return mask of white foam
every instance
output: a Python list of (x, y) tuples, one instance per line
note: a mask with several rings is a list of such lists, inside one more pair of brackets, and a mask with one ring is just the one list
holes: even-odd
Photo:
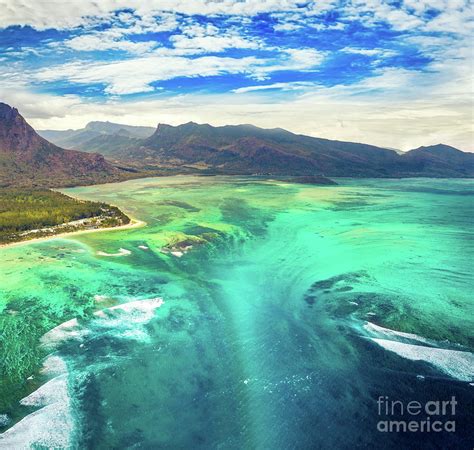
[(121, 248), (115, 253), (109, 253), (101, 251), (97, 251), (97, 255), (109, 257), (117, 257), (130, 255), (132, 252), (129, 250), (122, 248)]
[(47, 406), (27, 416), (15, 425), (2, 434), (0, 434), (0, 448), (9, 449), (26, 449), (35, 448), (39, 446), (47, 448), (62, 449), (72, 448), (70, 441), (72, 435), (73, 425), (72, 419), (69, 410), (69, 405), (63, 405), (55, 403)]
[(20, 404), (24, 406), (31, 406), (42, 407), (60, 401), (65, 401), (64, 395), (67, 395), (66, 374), (62, 374), (50, 380), (41, 386), (35, 391), (20, 401)]
[(26, 449), (40, 447), (64, 449), (71, 448), (71, 436), (73, 435), (74, 425), (70, 409), (70, 399), (68, 395), (67, 380), (67, 375), (63, 374), (51, 380), (21, 401), (21, 405), (41, 407), (42, 408), (27, 416), (15, 425), (0, 435), (0, 448), (9, 449)]
[[(157, 308), (161, 307), (164, 303), (162, 298), (157, 297), (155, 298), (138, 300), (118, 305), (98, 311), (94, 315), (98, 325), (108, 328), (121, 327), (130, 328), (130, 325), (146, 323), (152, 319)], [(72, 339), (82, 340), (90, 334), (91, 330), (80, 325), (76, 319), (72, 319), (57, 326), (43, 335), (41, 339), (41, 343), (46, 350), (53, 351), (61, 344), (66, 341)], [(95, 300), (102, 299), (106, 296), (96, 296)], [(138, 334), (133, 335), (133, 333), (129, 335), (137, 338)]]
[(404, 338), (420, 342), (425, 343), (433, 344), (435, 342), (415, 334), (402, 332), (382, 327), (370, 322), (366, 322), (364, 325), (364, 329), (370, 333), (379, 337), (386, 338), (384, 337), (393, 338)]
[(120, 333), (120, 337), (122, 337), (128, 339), (135, 340), (139, 342), (144, 342), (149, 341), (149, 336), (144, 330), (138, 329), (128, 329)]
[(144, 342), (149, 341), (150, 337), (143, 325), (147, 323), (154, 317), (156, 309), (162, 306), (164, 302), (162, 298), (151, 298), (153, 299), (138, 300), (122, 304), (96, 312), (95, 315), (95, 325), (101, 328), (107, 333), (112, 332), (115, 338), (119, 338)]
[(470, 352), (437, 348), (430, 347), (405, 343), (385, 339), (373, 338), (371, 339), (385, 349), (393, 352), (404, 358), (415, 361), (424, 361), (431, 364), (452, 377), (462, 381), (472, 381), (474, 378), (474, 354)]
[(154, 297), (156, 298), (137, 300), (130, 302), (124, 303), (107, 309), (111, 311), (118, 310), (124, 310), (122, 311), (130, 312), (134, 310), (138, 310), (144, 312), (148, 312), (153, 311), (157, 308), (161, 307), (164, 303), (164, 300), (160, 297)]
[(61, 324), (44, 334), (41, 339), (41, 343), (46, 349), (51, 350), (55, 348), (60, 344), (69, 339), (73, 337), (78, 338), (83, 337), (88, 331), (79, 326), (77, 319), (72, 319), (68, 321)]
[[(157, 298), (142, 300), (138, 300), (118, 305), (97, 312), (93, 315), (101, 319), (105, 319), (107, 326), (114, 326), (124, 322), (124, 314), (126, 317), (126, 323), (145, 323), (152, 319), (157, 308), (161, 307), (164, 303), (162, 298), (157, 297)], [(114, 318), (114, 314), (109, 314), (112, 313), (118, 313), (118, 317)]]
[(53, 377), (63, 374), (67, 372), (67, 366), (64, 360), (60, 357), (56, 355), (52, 354), (52, 355), (47, 356), (43, 363), (42, 370), (41, 368), (41, 373), (48, 376)]
[(149, 248), (149, 247), (144, 245), (140, 245), (137, 247), (144, 250), (148, 250)]

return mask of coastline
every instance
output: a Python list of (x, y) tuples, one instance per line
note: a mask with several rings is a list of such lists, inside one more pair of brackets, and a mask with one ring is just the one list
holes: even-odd
[(122, 230), (141, 227), (146, 226), (146, 222), (134, 218), (127, 214), (131, 221), (127, 224), (113, 227), (106, 227), (94, 229), (86, 229), (55, 234), (50, 235), (37, 238), (23, 240), (4, 244), (0, 244), (0, 250), (6, 248), (19, 246), (31, 244), (53, 239), (58, 239), (62, 238), (69, 237), (81, 234), (101, 232), (107, 231)]

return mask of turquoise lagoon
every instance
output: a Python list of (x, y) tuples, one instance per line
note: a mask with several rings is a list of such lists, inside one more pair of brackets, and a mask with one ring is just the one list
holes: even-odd
[[(360, 448), (460, 448), (473, 444), (474, 318), (472, 262), (474, 258), (474, 184), (469, 180), (339, 180), (340, 186), (310, 186), (257, 178), (184, 176), (147, 179), (64, 190), (72, 196), (114, 204), (147, 224), (143, 227), (78, 235), (0, 249), (3, 388), (0, 415), (3, 424), (0, 448), (213, 448), (217, 449)], [(398, 411), (392, 418), (379, 410), (378, 399), (421, 402), (449, 400), (454, 396), (457, 402), (455, 432), (380, 432), (379, 421), (408, 419)]]

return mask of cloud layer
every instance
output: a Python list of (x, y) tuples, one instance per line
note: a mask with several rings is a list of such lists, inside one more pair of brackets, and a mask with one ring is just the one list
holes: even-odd
[(396, 3), (379, 0), (306, 2), (287, 0), (210, 1), (206, 0), (159, 0), (139, 3), (119, 0), (69, 2), (0, 0), (0, 99), (16, 106), (39, 128), (61, 128), (80, 127), (90, 120), (105, 119), (138, 124), (177, 123), (193, 120), (217, 124), (249, 122), (268, 127), (280, 126), (295, 131), (324, 137), (365, 142), (405, 149), (424, 144), (443, 142), (474, 152), (472, 87), (473, 61), (471, 38), (473, 29), (472, 9), (466, 0), (406, 0)]

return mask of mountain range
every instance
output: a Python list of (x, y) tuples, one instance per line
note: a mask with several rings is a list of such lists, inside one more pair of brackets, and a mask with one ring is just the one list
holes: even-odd
[[(157, 166), (189, 171), (230, 174), (307, 175), (318, 174), (339, 177), (401, 177), (420, 176), (443, 177), (469, 177), (474, 175), (474, 155), (443, 144), (418, 148), (404, 153), (394, 150), (365, 144), (330, 140), (295, 134), (280, 128), (264, 129), (249, 125), (213, 127), (207, 124), (198, 124), (191, 122), (177, 126), (159, 124), (153, 134), (150, 128), (132, 127), (108, 123), (91, 122), (82, 130), (59, 132), (41, 132), (45, 137), (49, 136), (53, 142), (74, 148), (99, 152), (113, 160), (150, 167)], [(151, 134), (145, 138), (139, 138), (140, 134)], [(87, 140), (82, 139), (86, 134), (93, 137)], [(92, 136), (91, 131), (101, 134)]]
[(443, 144), (427, 147), (423, 147), (401, 154), (393, 150), (360, 143), (343, 142), (295, 134), (280, 128), (264, 129), (249, 125), (215, 127), (190, 122), (176, 127), (160, 124), (154, 134), (143, 141), (142, 145), (116, 152), (115, 157), (125, 160), (139, 160), (149, 163), (156, 163), (192, 167), (225, 173), (245, 174), (252, 173), (276, 175), (294, 175), (319, 174), (335, 177), (402, 177), (421, 176), (444, 177), (463, 177), (474, 176), (474, 154), (464, 152)]
[(58, 186), (104, 182), (154, 174), (173, 173), (228, 174), (284, 176), (306, 176), (323, 175), (333, 177), (474, 177), (474, 155), (443, 144), (419, 148), (403, 153), (366, 144), (331, 140), (295, 134), (280, 128), (264, 129), (251, 125), (215, 126), (191, 122), (177, 126), (159, 124), (156, 129), (103, 122), (91, 122), (84, 129), (60, 131), (46, 130), (36, 133), (15, 108), (0, 102), (0, 186), (25, 185)]
[(155, 128), (151, 127), (125, 125), (108, 122), (103, 122), (95, 121), (87, 124), (85, 128), (74, 130), (39, 130), (38, 133), (44, 138), (63, 148), (79, 150), (89, 152), (96, 152), (107, 155), (119, 149), (124, 149), (132, 147), (139, 144), (141, 140), (150, 136), (154, 133)]

